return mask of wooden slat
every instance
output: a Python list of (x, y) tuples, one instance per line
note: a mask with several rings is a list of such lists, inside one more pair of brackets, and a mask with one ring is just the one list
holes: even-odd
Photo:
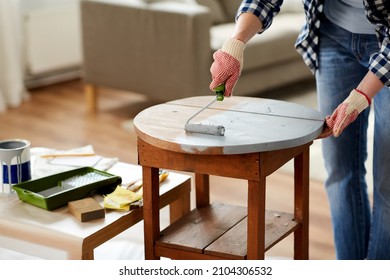
[(226, 258), (221, 258), (217, 256), (210, 255), (204, 254), (201, 252), (185, 251), (178, 249), (165, 247), (163, 246), (156, 245), (155, 251), (158, 256), (164, 256), (164, 257), (176, 260), (226, 260)]
[(169, 226), (161, 232), (161, 238), (155, 242), (157, 245), (167, 247), (198, 253), (202, 253), (204, 248), (205, 248), (240, 221), (245, 218), (247, 213), (244, 207), (221, 204), (212, 204), (211, 206), (194, 210), (175, 223)]
[[(204, 250), (205, 254), (211, 255), (222, 258), (231, 259), (247, 259), (247, 217), (223, 235)], [(293, 232), (298, 225), (293, 219), (293, 215), (289, 213), (279, 212), (267, 210), (266, 212), (265, 235), (265, 246), (264, 250), (266, 251), (273, 247), (277, 243), (285, 237)]]
[[(221, 204), (211, 204), (210, 206), (194, 210), (184, 217), (161, 232), (161, 238), (156, 241), (156, 254), (162, 256), (174, 259), (247, 259), (247, 223), (246, 210), (244, 207)], [(265, 251), (271, 248), (277, 243), (291, 233), (300, 225), (292, 219), (294, 219), (293, 214), (273, 211), (266, 211), (265, 218)]]
[(247, 255), (247, 217), (241, 221), (234, 227), (219, 238), (207, 247), (205, 248), (204, 253), (207, 255), (219, 257), (229, 259), (246, 259)]
[(266, 225), (265, 232), (266, 230), (265, 243), (265, 251), (266, 251), (273, 247), (277, 243), (295, 230), (296, 228), (301, 226), (294, 220), (293, 214), (289, 213), (273, 211), (267, 210), (266, 215)]

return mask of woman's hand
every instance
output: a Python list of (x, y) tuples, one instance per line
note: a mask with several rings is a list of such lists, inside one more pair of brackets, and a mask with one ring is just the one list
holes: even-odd
[(369, 97), (363, 93), (355, 89), (350, 92), (350, 94), (334, 111), (331, 116), (327, 116), (325, 120), (326, 122), (322, 134), (317, 138), (324, 138), (332, 135), (338, 137), (348, 125), (355, 121), (359, 114), (371, 104), (371, 101)]
[(230, 38), (225, 42), (220, 50), (216, 51), (213, 55), (214, 61), (210, 69), (212, 80), (210, 85), (210, 89), (213, 90), (218, 86), (225, 83), (225, 96), (229, 98), (232, 94), (235, 86), (241, 73), (243, 62), (243, 53), (245, 48), (245, 44), (241, 41), (234, 38)]

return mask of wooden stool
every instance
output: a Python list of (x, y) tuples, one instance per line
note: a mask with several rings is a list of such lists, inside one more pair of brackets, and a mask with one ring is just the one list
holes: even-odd
[[(146, 109), (135, 118), (134, 123), (138, 137), (138, 150), (139, 164), (143, 166), (145, 255), (146, 259), (158, 259), (164, 257), (175, 259), (264, 259), (266, 251), (294, 231), (294, 259), (308, 259), (309, 183), (309, 148), (312, 142), (321, 132), (324, 118), (319, 112), (299, 105), (280, 101), (255, 98), (235, 97), (219, 103), (204, 112), (201, 119), (196, 122), (224, 124), (226, 131), (225, 136), (214, 136), (184, 132), (184, 125), (187, 119), (209, 101), (210, 97), (195, 97), (169, 102)], [(196, 208), (187, 215), (161, 232), (159, 226), (158, 168), (195, 172)], [(294, 158), (294, 214), (267, 211), (265, 207), (266, 195), (266, 177)], [(222, 176), (248, 180), (248, 204), (246, 208), (223, 204), (210, 204), (209, 189), (209, 175)]]

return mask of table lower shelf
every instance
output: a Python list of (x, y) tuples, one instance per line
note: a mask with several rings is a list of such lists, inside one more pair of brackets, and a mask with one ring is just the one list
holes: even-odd
[[(217, 203), (203, 208), (195, 209), (176, 222), (169, 226), (161, 232), (161, 237), (156, 242), (155, 249), (156, 255), (173, 259), (247, 259), (247, 208), (245, 207), (222, 204)], [(300, 225), (294, 221), (294, 214), (266, 210), (266, 220), (265, 229), (265, 252), (281, 240), (297, 229)]]

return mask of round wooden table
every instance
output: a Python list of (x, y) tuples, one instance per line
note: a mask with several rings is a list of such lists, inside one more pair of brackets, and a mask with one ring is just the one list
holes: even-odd
[[(224, 125), (226, 135), (220, 136), (186, 132), (183, 127), (191, 116), (212, 100), (213, 96), (203, 96), (182, 99), (160, 104), (146, 109), (138, 114), (134, 120), (134, 125), (138, 139), (138, 154), (139, 164), (143, 166), (145, 259), (158, 259), (162, 256), (175, 259), (263, 259), (266, 250), (294, 231), (294, 259), (308, 259), (309, 148), (315, 138), (321, 133), (324, 122), (324, 116), (316, 110), (297, 104), (281, 101), (250, 97), (233, 97), (218, 101), (195, 117), (191, 122), (213, 125)], [(195, 173), (196, 207), (187, 217), (160, 232), (159, 223), (159, 215), (158, 174), (159, 168), (191, 172)], [(293, 214), (268, 212), (265, 208), (266, 188), (266, 177), (292, 159), (294, 159), (294, 199), (295, 209)], [(221, 204), (210, 204), (209, 189), (209, 175), (215, 175), (248, 180), (248, 204), (246, 208)]]

